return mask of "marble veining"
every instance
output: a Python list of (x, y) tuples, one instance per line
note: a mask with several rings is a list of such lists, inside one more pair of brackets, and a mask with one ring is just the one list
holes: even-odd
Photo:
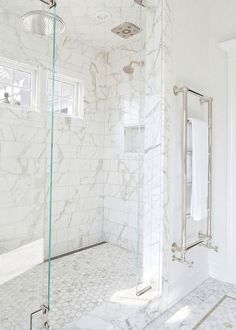
[[(230, 328), (235, 328), (236, 324), (235, 302), (236, 296), (236, 286), (228, 283), (221, 282), (211, 278), (209, 278), (179, 302), (154, 321), (144, 328), (150, 330), (158, 329), (169, 330), (179, 329), (188, 330), (192, 329), (211, 330), (209, 329), (220, 330)], [(226, 295), (235, 299), (231, 300), (225, 299), (211, 314), (211, 311)], [(200, 324), (201, 320), (206, 317), (205, 321)]]
[[(80, 3), (79, 19), (70, 9), (69, 1), (58, 6), (58, 14), (65, 13), (65, 21), (69, 16), (77, 33), (70, 31), (71, 26), (68, 22), (68, 35), (57, 40), (57, 66), (84, 80), (85, 86), (85, 117), (82, 123), (74, 118), (55, 118), (55, 142), (52, 253), (56, 255), (105, 240), (122, 248), (128, 253), (136, 255), (138, 267), (135, 274), (139, 278), (139, 282), (151, 282), (155, 291), (161, 291), (160, 270), (163, 268), (165, 282), (168, 274), (165, 267), (159, 267), (162, 257), (162, 253), (168, 246), (168, 234), (166, 164), (166, 153), (168, 118), (168, 107), (165, 101), (163, 68), (165, 56), (164, 28), (166, 0), (150, 0), (144, 10), (131, 1), (115, 1), (99, 0), (97, 10), (100, 5), (114, 8), (114, 13), (120, 12), (110, 23), (120, 23), (124, 13), (131, 16), (137, 24), (143, 24), (141, 33), (128, 41), (113, 39), (103, 32), (108, 29), (103, 24), (89, 30), (87, 24), (95, 12), (91, 9), (91, 3)], [(26, 113), (5, 109), (1, 113), (2, 132), (3, 138), (1, 145), (2, 178), (5, 189), (0, 196), (1, 203), (0, 210), (4, 224), (2, 235), (0, 239), (0, 248), (2, 253), (18, 248), (37, 239), (48, 237), (46, 229), (43, 235), (44, 226), (48, 221), (48, 202), (49, 144), (50, 122), (48, 113), (34, 112)], [(14, 59), (26, 61), (40, 68), (50, 68), (51, 44), (39, 38), (30, 38), (19, 26), (20, 22), (11, 13), (13, 6), (4, 2), (4, 8), (8, 10), (1, 24), (10, 27), (7, 41), (4, 31), (0, 29), (0, 47), (2, 55)], [(144, 150), (140, 153), (124, 153), (124, 127), (145, 125), (145, 137)], [(121, 68), (132, 60), (144, 60), (145, 66), (136, 68), (132, 77), (125, 74)], [(158, 298), (148, 305), (152, 312), (157, 306)], [(21, 5), (17, 4), (18, 16), (26, 9)], [(121, 323), (130, 324), (135, 322), (125, 318)], [(32, 44), (35, 49), (43, 49), (43, 53), (32, 51)], [(8, 168), (6, 163), (11, 164), (11, 174)], [(78, 305), (78, 313), (84, 307)], [(18, 238), (14, 235), (17, 227)], [(78, 39), (77, 32), (81, 36), (82, 40)], [(161, 175), (165, 175), (165, 179), (161, 180)], [(162, 241), (162, 232), (166, 236)], [(60, 284), (54, 282), (55, 288)]]
[[(63, 68), (64, 73), (83, 80), (85, 87), (85, 116), (83, 120), (75, 118), (65, 118), (55, 115), (54, 177), (52, 254), (56, 255), (64, 253), (103, 241), (103, 204), (104, 196), (103, 192), (104, 106), (100, 101), (104, 99), (103, 92), (103, 87), (98, 84), (99, 77), (104, 76), (104, 52), (93, 48), (80, 42), (80, 48), (65, 48), (58, 39), (57, 50), (57, 68), (59, 72)], [(0, 159), (0, 222), (1, 226), (0, 241), (0, 254), (7, 253), (40, 239), (45, 241), (45, 252), (47, 248), (48, 205), (49, 201), (50, 127), (50, 115), (42, 107), (27, 112), (1, 104), (0, 125), (1, 146)], [(50, 40), (26, 33), (20, 24), (20, 14), (37, 4), (30, 3), (28, 8), (18, 3), (11, 7), (11, 3), (1, 2), (1, 7), (4, 13), (0, 13), (1, 18), (0, 39), (0, 48), (1, 56), (24, 63), (30, 64), (37, 70), (51, 68), (51, 53), (52, 45)]]

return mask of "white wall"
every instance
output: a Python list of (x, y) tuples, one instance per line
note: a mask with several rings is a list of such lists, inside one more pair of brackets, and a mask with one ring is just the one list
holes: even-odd
[[(209, 55), (208, 51), (209, 47), (209, 12), (208, 3), (204, 0), (199, 1), (191, 0), (171, 0), (172, 20), (172, 44), (171, 51), (172, 66), (171, 75), (172, 87), (175, 85), (181, 86), (185, 85), (203, 94), (208, 94), (209, 90)], [(170, 172), (169, 180), (170, 184), (170, 240), (179, 244), (181, 236), (182, 206), (181, 194), (182, 188), (181, 146), (183, 125), (182, 114), (182, 101), (181, 96), (175, 96), (172, 93), (170, 116), (170, 162), (169, 166)], [(204, 280), (208, 275), (208, 263), (207, 250), (200, 247), (196, 247), (187, 253), (187, 259), (194, 262), (193, 268), (191, 269), (177, 262), (170, 261), (169, 277), (169, 303), (172, 303), (186, 294)], [(200, 107), (198, 99), (189, 96), (189, 115), (195, 116), (203, 118), (204, 109)], [(198, 231), (202, 227), (202, 223), (195, 223), (190, 220), (188, 227), (188, 241), (196, 240)]]
[(219, 247), (219, 254), (209, 254), (210, 275), (218, 279), (227, 281), (228, 275), (226, 271), (227, 267), (227, 195), (227, 134), (228, 130), (227, 125), (228, 97), (228, 83), (227, 60), (227, 54), (220, 48), (218, 44), (224, 41), (231, 39), (236, 38), (236, 29), (235, 20), (236, 4), (234, 0), (228, 0), (227, 3), (223, 0), (210, 0), (210, 17), (210, 92), (214, 99), (213, 116), (213, 180), (214, 184), (213, 191), (213, 235), (215, 242)]

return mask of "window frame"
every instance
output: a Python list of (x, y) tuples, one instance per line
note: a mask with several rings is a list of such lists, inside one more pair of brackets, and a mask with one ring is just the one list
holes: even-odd
[[(31, 74), (31, 104), (28, 108), (23, 106), (19, 105), (8, 104), (7, 107), (14, 110), (30, 112), (28, 111), (35, 111), (40, 113), (47, 112), (47, 107), (48, 85), (49, 79), (53, 78), (52, 74), (50, 70), (37, 67), (4, 57), (0, 56), (0, 66), (4, 66), (13, 70), (17, 70), (25, 72)], [(56, 112), (56, 115), (67, 117), (77, 118), (84, 121), (84, 81), (73, 76), (70, 76), (67, 71), (66, 74), (60, 72), (64, 71), (61, 70), (55, 74), (55, 79), (63, 83), (67, 83), (73, 85), (74, 89), (73, 104), (73, 110), (72, 114), (65, 114), (61, 112)], [(6, 103), (0, 103), (0, 107), (6, 107)]]
[[(23, 63), (16, 61), (3, 57), (0, 56), (0, 66), (6, 67), (14, 71), (16, 70), (21, 71), (27, 73), (31, 75), (31, 103), (29, 107), (24, 107), (20, 105), (15, 105), (11, 104), (7, 105), (13, 109), (16, 109), (22, 111), (38, 111), (38, 87), (37, 89), (38, 83), (38, 72), (36, 68), (28, 64)], [(0, 103), (0, 107), (6, 106), (6, 103)], [(14, 88), (13, 84), (10, 86)]]
[[(84, 83), (82, 80), (63, 74), (59, 73), (55, 73), (55, 80), (64, 83), (68, 84), (73, 85), (74, 94), (73, 97), (73, 103), (72, 101), (73, 107), (72, 114), (67, 114), (60, 112), (54, 112), (58, 115), (60, 115), (66, 117), (70, 117), (77, 118), (83, 120), (84, 118)], [(48, 94), (48, 89), (49, 79), (52, 80), (53, 78), (52, 74), (49, 72), (47, 76), (46, 74), (46, 98), (47, 100)], [(45, 109), (47, 112), (47, 101), (46, 101)]]

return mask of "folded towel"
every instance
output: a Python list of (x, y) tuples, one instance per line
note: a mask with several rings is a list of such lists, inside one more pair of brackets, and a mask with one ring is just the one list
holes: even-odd
[[(192, 128), (191, 123), (189, 120), (187, 123), (187, 182), (192, 182)], [(189, 204), (188, 207), (190, 206)]]
[(191, 125), (188, 125), (188, 128), (191, 129), (192, 155), (192, 180), (191, 201), (190, 214), (194, 221), (199, 221), (207, 217), (207, 208), (208, 186), (208, 126), (206, 122), (194, 118), (190, 118), (189, 121)]
[(190, 153), (189, 151), (187, 154), (187, 182), (190, 184), (192, 181), (192, 152)]

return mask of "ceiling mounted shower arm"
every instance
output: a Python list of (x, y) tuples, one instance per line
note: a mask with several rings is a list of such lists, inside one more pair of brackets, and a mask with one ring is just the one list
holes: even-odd
[(56, 6), (57, 5), (56, 0), (39, 0), (42, 2), (48, 5), (49, 6), (49, 10), (50, 9)]
[(144, 0), (134, 0), (135, 3), (143, 7), (146, 7)]

